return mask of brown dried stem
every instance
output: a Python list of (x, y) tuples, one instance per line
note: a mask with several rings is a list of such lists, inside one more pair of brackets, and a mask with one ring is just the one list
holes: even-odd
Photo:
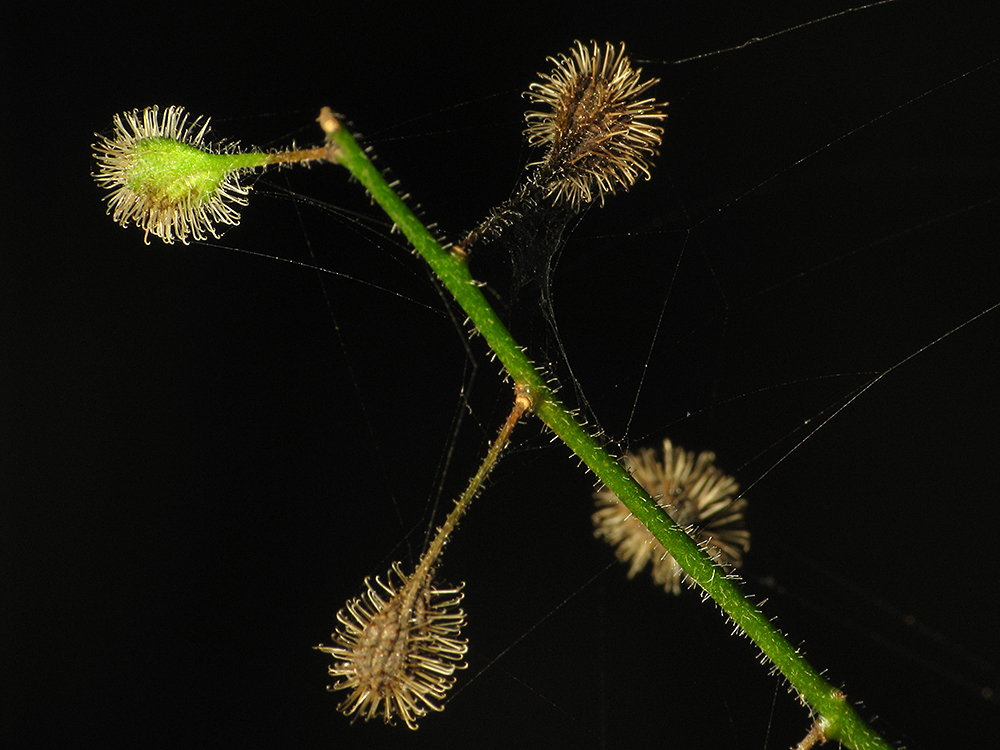
[(462, 587), (435, 587), (435, 575), (444, 546), (506, 446), (519, 419), (533, 406), (530, 391), (526, 386), (516, 386), (514, 406), (475, 475), (426, 550), (412, 575), (404, 574), (398, 561), (392, 565), (384, 583), (377, 576), (373, 583), (367, 579), (365, 593), (347, 603), (337, 616), (340, 626), (331, 636), (335, 645), (314, 647), (332, 655), (336, 661), (327, 671), (339, 680), (327, 689), (351, 691), (337, 709), (354, 720), (381, 717), (386, 724), (401, 718), (408, 728), (416, 729), (418, 720), (430, 710), (442, 711), (444, 695), (454, 682), (454, 672), (466, 666), (462, 660), (468, 644), (460, 637), (466, 614), (459, 607)]

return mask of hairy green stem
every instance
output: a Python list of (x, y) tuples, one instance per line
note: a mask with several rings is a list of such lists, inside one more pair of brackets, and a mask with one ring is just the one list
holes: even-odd
[(779, 670), (819, 718), (818, 723), (826, 740), (836, 740), (855, 750), (889, 750), (889, 745), (862, 720), (841, 691), (831, 685), (749, 600), (723, 569), (715, 564), (581, 424), (559, 400), (493, 310), (470, 273), (464, 252), (445, 250), (381, 175), (330, 109), (324, 108), (318, 120), (326, 134), (327, 158), (348, 169), (399, 228), (441, 280), (506, 369), (515, 384), (530, 393), (533, 412), (612, 490), (685, 570)]

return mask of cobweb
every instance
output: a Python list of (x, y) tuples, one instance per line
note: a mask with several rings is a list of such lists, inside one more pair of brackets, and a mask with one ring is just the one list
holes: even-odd
[[(664, 79), (657, 95), (672, 100), (666, 140), (655, 178), (535, 248), (518, 246), (516, 257), (539, 255), (538, 284), (507, 283), (501, 246), (474, 248), (473, 269), (538, 360), (565, 385), (561, 392), (618, 451), (671, 438), (685, 447), (714, 450), (751, 496), (754, 549), (746, 571), (749, 590), (774, 601), (768, 610), (849, 693), (869, 705), (889, 737), (919, 745), (929, 729), (912, 705), (924, 701), (929, 716), (946, 696), (985, 714), (994, 710), (995, 668), (971, 624), (982, 627), (973, 598), (985, 581), (958, 572), (990, 565), (962, 516), (987, 524), (985, 470), (997, 445), (985, 421), (993, 414), (990, 357), (978, 350), (996, 329), (994, 277), (985, 226), (995, 214), (976, 99), (996, 73), (983, 49), (961, 52), (940, 36), (909, 40), (895, 28), (908, 11), (876, 8), (847, 17), (817, 17), (737, 49), (703, 49), (683, 59), (633, 45), (647, 71)], [(444, 718), (424, 721), (434, 741), (447, 741), (450, 726), (515, 725), (503, 743), (621, 745), (661, 734), (678, 742), (784, 748), (798, 740), (808, 725), (805, 714), (710, 607), (665, 597), (644, 579), (628, 583), (588, 532), (589, 479), (536, 427), (527, 427), (445, 557), (444, 576), (467, 581), (471, 669)], [(461, 315), (437, 300), (418, 269), (413, 279), (386, 284), (409, 298), (367, 303), (402, 307), (393, 314), (362, 314), (349, 327), (365, 337), (345, 347), (376, 475), (388, 477), (371, 499), (381, 510), (350, 547), (351, 576), (337, 590), (341, 599), (395, 557), (412, 557), (465, 480), (508, 408), (509, 395), (476, 339), (466, 344)], [(500, 94), (373, 134), (369, 142), (410, 188), (417, 167), (399, 162), (403, 150), (428, 150), (442, 159), (451, 189), (412, 188), (435, 218), (451, 201), (481, 212), (507, 195), (527, 157), (517, 139), (519, 111), (515, 97)], [(342, 336), (346, 326), (334, 279), (326, 291)], [(927, 690), (900, 689), (900, 675), (919, 674)], [(453, 237), (471, 224), (462, 214), (441, 228)], [(309, 230), (312, 247), (337, 241)], [(355, 276), (385, 282), (362, 267)], [(424, 317), (433, 334), (412, 322)]]
[[(833, 3), (781, 12), (699, 7), (664, 10), (665, 18), (554, 26), (522, 37), (499, 65), (488, 26), (456, 37), (449, 68), (433, 53), (378, 86), (387, 100), (368, 107), (360, 93), (324, 91), (322, 102), (344, 111), (444, 235), (457, 236), (508, 195), (529, 156), (520, 141), (523, 88), (576, 38), (623, 40), (671, 106), (654, 179), (582, 216), (547, 261), (536, 314), (524, 312), (522, 343), (564, 385), (560, 392), (618, 452), (671, 440), (692, 450), (712, 450), (749, 496), (753, 545), (742, 575), (767, 612), (891, 740), (913, 748), (977, 744), (997, 720), (994, 580), (997, 344), (996, 54), (989, 13), (898, 1), (859, 8)], [(318, 168), (263, 177), (241, 226), (215, 245), (118, 257), (155, 266), (156, 298), (135, 295), (133, 314), (154, 317), (155, 352), (128, 361), (156, 398), (126, 392), (134, 411), (115, 430), (129, 472), (100, 516), (124, 546), (88, 564), (116, 572), (114, 591), (97, 588), (116, 641), (99, 635), (75, 668), (104, 664), (108, 695), (126, 694), (129, 738), (152, 730), (176, 743), (372, 747), (623, 747), (654, 742), (677, 747), (786, 748), (801, 740), (811, 720), (714, 608), (692, 595), (669, 597), (641, 575), (631, 582), (590, 530), (592, 478), (536, 424), (527, 423), (443, 556), (442, 576), (467, 583), (469, 662), (444, 713), (425, 718), (418, 732), (372, 724), (350, 726), (324, 691), (326, 660), (308, 647), (327, 639), (338, 607), (396, 559), (411, 563), (470, 475), (510, 406), (510, 386), (418, 260), (344, 175)], [(217, 131), (291, 132), (301, 143), (318, 139), (302, 112), (215, 123)], [(473, 256), (476, 275), (503, 277), (504, 259)], [(500, 281), (485, 288), (502, 301)], [(147, 657), (149, 674), (131, 672)]]

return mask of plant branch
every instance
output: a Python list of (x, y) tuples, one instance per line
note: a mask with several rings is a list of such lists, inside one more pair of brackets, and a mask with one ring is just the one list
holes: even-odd
[(484, 482), (496, 464), (502, 452), (508, 444), (514, 428), (523, 415), (530, 410), (532, 403), (531, 397), (520, 387), (516, 387), (514, 403), (511, 413), (505, 421), (482, 463), (440, 528), (428, 548), (414, 576), (425, 575), (435, 567), (445, 544), (467, 510), (472, 500), (477, 496)]
[(561, 402), (498, 317), (472, 277), (464, 253), (445, 250), (379, 173), (362, 149), (329, 108), (323, 108), (318, 121), (326, 134), (326, 158), (347, 168), (402, 231), (460, 305), (475, 328), (493, 350), (516, 385), (530, 395), (533, 412), (581, 459), (682, 566), (687, 574), (709, 595), (739, 629), (748, 635), (822, 721), (825, 736), (855, 750), (889, 750), (889, 745), (862, 720), (841, 691), (831, 685), (747, 598), (727, 572), (714, 563), (583, 426)]

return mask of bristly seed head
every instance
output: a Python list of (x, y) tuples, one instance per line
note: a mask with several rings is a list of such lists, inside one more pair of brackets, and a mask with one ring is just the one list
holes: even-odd
[[(654, 449), (643, 449), (638, 454), (626, 453), (626, 465), (636, 480), (679, 526), (686, 529), (714, 560), (727, 569), (738, 567), (750, 545), (750, 533), (745, 527), (746, 499), (737, 495), (739, 486), (735, 480), (714, 466), (715, 455), (710, 452), (693, 453), (673, 446), (670, 440), (664, 440), (662, 464)], [(632, 578), (651, 562), (654, 581), (669, 592), (680, 594), (680, 581), (686, 580), (684, 571), (676, 561), (609, 489), (603, 488), (594, 494), (598, 510), (592, 515), (596, 536), (615, 546), (618, 559), (629, 564), (628, 578)]]
[(443, 697), (455, 681), (454, 672), (467, 666), (462, 660), (467, 650), (467, 642), (459, 637), (467, 619), (459, 605), (463, 597), (460, 586), (452, 588), (433, 588), (429, 575), (406, 576), (398, 563), (394, 563), (385, 582), (376, 577), (374, 585), (367, 580), (364, 595), (349, 601), (336, 617), (341, 624), (332, 635), (333, 645), (315, 647), (333, 656), (335, 662), (327, 671), (339, 680), (327, 689), (331, 691), (349, 690), (349, 694), (337, 709), (354, 720), (360, 717), (367, 721), (380, 716), (387, 725), (400, 718), (409, 729), (417, 729), (417, 720), (430, 710), (443, 711)]
[(656, 156), (663, 130), (655, 124), (667, 116), (659, 110), (663, 105), (650, 98), (640, 98), (658, 79), (641, 80), (641, 69), (633, 69), (623, 43), (617, 50), (608, 42), (603, 48), (593, 41), (589, 47), (578, 41), (571, 54), (548, 58), (555, 66), (551, 73), (541, 75), (542, 81), (531, 85), (525, 96), (545, 110), (526, 112), (526, 135), (529, 145), (547, 147), (544, 159), (529, 166), (539, 166), (536, 178), (547, 197), (576, 209), (595, 201), (603, 205), (606, 195), (615, 193), (620, 188), (628, 190), (642, 174), (649, 180), (652, 156)]
[(146, 243), (150, 234), (160, 237), (164, 242), (200, 240), (218, 236), (214, 224), (239, 224), (238, 206), (246, 205), (248, 188), (240, 185), (237, 173), (254, 165), (238, 163), (233, 144), (222, 150), (205, 142), (210, 120), (201, 116), (191, 120), (182, 107), (170, 106), (162, 112), (155, 106), (141, 111), (135, 110), (114, 117), (114, 130), (110, 137), (96, 134), (101, 140), (93, 146), (99, 170), (93, 175), (99, 185), (112, 191), (108, 198), (108, 211), (119, 224), (126, 226), (133, 222), (146, 232)]

